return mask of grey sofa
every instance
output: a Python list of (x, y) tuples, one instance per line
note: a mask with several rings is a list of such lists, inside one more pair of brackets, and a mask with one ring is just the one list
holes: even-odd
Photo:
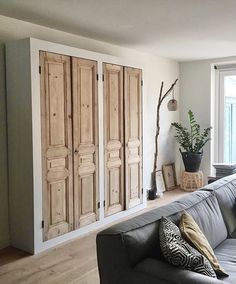
[[(168, 205), (153, 210), (126, 221), (113, 226), (101, 232), (97, 236), (97, 256), (101, 284), (155, 284), (179, 283), (188, 284), (194, 283), (198, 284), (209, 283), (215, 284), (220, 283), (227, 283), (236, 284), (236, 178), (236, 174), (217, 181)], [(218, 259), (222, 266), (230, 276), (221, 280), (211, 278), (203, 275), (170, 265), (164, 260), (160, 249), (158, 229), (159, 229), (159, 221), (162, 216), (167, 216), (178, 225), (182, 210), (185, 210), (192, 215), (204, 233), (213, 248)]]

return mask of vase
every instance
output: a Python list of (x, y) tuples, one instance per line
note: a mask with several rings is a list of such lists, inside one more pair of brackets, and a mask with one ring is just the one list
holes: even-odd
[(156, 181), (155, 174), (157, 173), (152, 172), (151, 175), (151, 189), (148, 190), (148, 198), (149, 200), (153, 200), (157, 198), (162, 198), (163, 196), (163, 192), (160, 191), (156, 186)]
[(197, 153), (183, 152), (180, 150), (182, 157), (186, 172), (198, 172), (200, 167), (201, 162), (203, 154), (201, 151), (201, 153)]

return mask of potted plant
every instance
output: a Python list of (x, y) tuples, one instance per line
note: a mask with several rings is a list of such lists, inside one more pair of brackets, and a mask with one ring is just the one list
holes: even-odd
[(179, 122), (175, 122), (170, 125), (174, 126), (177, 133), (176, 138), (180, 145), (185, 151), (183, 152), (179, 149), (181, 153), (185, 167), (185, 171), (190, 172), (195, 172), (199, 171), (200, 166), (203, 154), (203, 148), (208, 141), (210, 140), (209, 135), (212, 127), (205, 128), (202, 133), (200, 130), (200, 125), (195, 121), (194, 114), (190, 109), (188, 112), (189, 128), (183, 127)]

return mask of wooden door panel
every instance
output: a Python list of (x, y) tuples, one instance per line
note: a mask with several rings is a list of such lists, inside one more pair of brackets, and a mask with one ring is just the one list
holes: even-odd
[(64, 144), (65, 140), (65, 116), (64, 107), (66, 102), (64, 101), (65, 99), (64, 92), (65, 88), (65, 84), (63, 76), (64, 76), (64, 67), (62, 63), (48, 63), (48, 68), (46, 68), (49, 74), (48, 79), (48, 86), (50, 94), (48, 97), (48, 107), (49, 119), (48, 123), (50, 128), (50, 136), (49, 147), (59, 146)]
[(119, 195), (120, 181), (119, 176), (120, 178), (121, 173), (119, 168), (115, 168), (115, 169), (109, 171), (110, 176), (109, 177), (110, 186), (109, 187), (111, 191), (109, 195), (110, 197), (110, 201), (109, 199), (110, 204), (119, 204)]
[(104, 80), (104, 119), (105, 163), (105, 217), (121, 211), (124, 209), (124, 168), (123, 129), (124, 131), (123, 125), (124, 121), (123, 114), (123, 67), (121, 66), (109, 64), (103, 64)]
[(125, 67), (124, 74), (125, 82), (124, 86), (125, 90), (124, 98), (125, 110), (125, 144), (126, 142), (125, 151), (125, 165), (126, 205), (126, 209), (131, 208), (141, 203), (142, 203), (142, 91), (141, 87), (142, 73), (140, 69)]
[(138, 163), (133, 163), (135, 164), (131, 164), (127, 167), (129, 167), (129, 182), (130, 182), (129, 186), (130, 190), (130, 194), (129, 198), (131, 203), (134, 199), (139, 204), (140, 203), (139, 200), (140, 196), (139, 195), (139, 189), (140, 185), (139, 176), (139, 167)]
[(74, 208), (75, 228), (77, 228), (89, 224), (98, 220), (98, 213), (97, 209), (98, 197), (98, 129), (97, 106), (97, 62), (78, 58), (72, 58), (73, 82), (73, 112), (74, 156)]
[(73, 189), (72, 150), (72, 133), (71, 108), (70, 57), (46, 52), (40, 52), (41, 80), (41, 112), (42, 134), (43, 186), (43, 208), (44, 230), (44, 241), (71, 231), (73, 227)]
[(49, 191), (50, 191), (49, 197), (50, 201), (50, 207), (52, 212), (51, 215), (52, 220), (51, 221), (52, 224), (56, 224), (61, 222), (65, 222), (66, 220), (66, 180), (60, 180), (62, 181), (51, 182)]
[(94, 195), (94, 174), (91, 174), (89, 175), (82, 176), (80, 181), (81, 183), (81, 192), (80, 190), (81, 197), (80, 195), (81, 203), (81, 209), (80, 226), (83, 226), (94, 222), (98, 219), (96, 219), (96, 214), (94, 214), (94, 210), (90, 210), (93, 208), (94, 208), (94, 199), (90, 197)]

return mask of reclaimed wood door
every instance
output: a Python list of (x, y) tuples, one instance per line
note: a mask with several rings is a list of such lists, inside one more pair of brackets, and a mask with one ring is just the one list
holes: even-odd
[(98, 217), (98, 135), (97, 99), (97, 62), (90, 60), (76, 58), (72, 58), (73, 86), (73, 140), (74, 162), (74, 227), (77, 228), (84, 226), (96, 221)]
[(41, 82), (41, 114), (42, 136), (43, 192), (43, 216), (44, 224), (43, 237), (45, 241), (73, 230), (73, 180), (72, 157), (72, 133), (71, 100), (71, 72), (70, 57), (47, 52), (40, 52)]
[(142, 71), (139, 69), (124, 67), (124, 108), (125, 130), (125, 181), (126, 203), (126, 209), (128, 209), (138, 205), (138, 204), (142, 203), (142, 137), (142, 88), (141, 84), (142, 80)]
[(105, 163), (105, 217), (124, 210), (124, 150), (123, 146), (124, 134), (123, 100), (123, 67), (118, 65), (108, 64), (103, 63), (104, 81), (104, 119)]

